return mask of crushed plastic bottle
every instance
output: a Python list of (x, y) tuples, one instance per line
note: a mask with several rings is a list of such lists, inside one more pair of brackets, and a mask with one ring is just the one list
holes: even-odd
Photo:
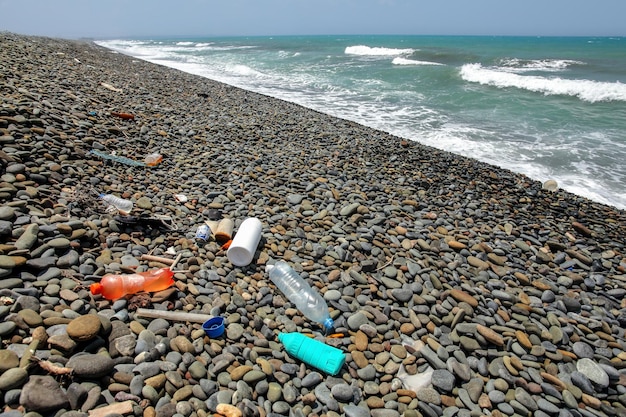
[(174, 282), (173, 276), (174, 272), (169, 268), (161, 268), (139, 273), (122, 275), (116, 274), (108, 274), (102, 277), (101, 281), (90, 285), (90, 290), (93, 295), (101, 294), (105, 298), (111, 300), (115, 300), (129, 294), (133, 294), (144, 291), (149, 292), (154, 292), (161, 291), (170, 287)]
[(294, 303), (299, 310), (308, 318), (323, 325), (326, 332), (330, 331), (334, 325), (333, 319), (330, 316), (329, 309), (323, 297), (310, 286), (293, 268), (283, 261), (279, 261), (274, 265), (267, 265), (266, 268), (270, 278), (289, 300)]
[(133, 210), (133, 202), (129, 200), (121, 198), (111, 194), (99, 194), (99, 198), (106, 202), (110, 205), (116, 208), (119, 212), (129, 213)]

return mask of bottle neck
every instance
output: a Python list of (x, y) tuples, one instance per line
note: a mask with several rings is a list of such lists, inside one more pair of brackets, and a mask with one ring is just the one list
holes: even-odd
[(332, 318), (329, 317), (325, 319), (325, 320), (323, 323), (324, 328), (327, 334), (329, 332), (333, 329), (334, 325), (334, 322)]

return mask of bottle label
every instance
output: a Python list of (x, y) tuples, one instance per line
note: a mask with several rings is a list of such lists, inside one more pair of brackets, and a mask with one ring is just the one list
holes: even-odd
[(206, 241), (208, 239), (210, 232), (208, 225), (203, 224), (198, 227), (195, 237), (198, 240)]

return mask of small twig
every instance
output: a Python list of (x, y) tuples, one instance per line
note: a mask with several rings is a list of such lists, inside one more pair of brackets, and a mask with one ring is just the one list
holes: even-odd
[(203, 323), (213, 317), (212, 315), (200, 314), (172, 311), (158, 310), (154, 310), (142, 308), (138, 308), (135, 314), (138, 316), (149, 318), (161, 318), (166, 320), (177, 321), (186, 321), (196, 323)]
[(179, 262), (182, 257), (182, 253), (180, 253), (174, 260), (174, 261), (170, 266), (170, 270), (174, 270), (173, 269), (178, 262)]
[(171, 268), (177, 260), (153, 255), (145, 254), (144, 253), (141, 257), (142, 260), (144, 260), (162, 263), (163, 264), (171, 266), (169, 267)]
[(61, 367), (49, 361), (41, 359), (35, 356), (32, 356), (31, 359), (35, 362), (44, 370), (49, 373), (53, 375), (71, 375), (73, 372), (73, 368)]
[(391, 257), (391, 258), (387, 263), (376, 269), (378, 271), (383, 269), (389, 265), (393, 262), (393, 257)]

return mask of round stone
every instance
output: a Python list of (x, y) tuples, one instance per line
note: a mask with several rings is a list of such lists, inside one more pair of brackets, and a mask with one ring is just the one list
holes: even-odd
[(78, 342), (93, 340), (99, 333), (101, 329), (102, 323), (99, 317), (94, 314), (87, 314), (73, 319), (67, 326), (67, 334), (74, 340)]

